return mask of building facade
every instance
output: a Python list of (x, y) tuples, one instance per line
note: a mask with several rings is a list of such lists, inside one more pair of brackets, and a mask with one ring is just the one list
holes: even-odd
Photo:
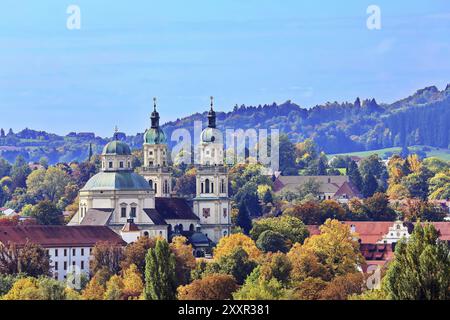
[(201, 229), (210, 239), (216, 243), (223, 237), (230, 234), (231, 221), (230, 216), (231, 207), (228, 192), (228, 170), (224, 163), (224, 154), (223, 135), (216, 127), (216, 114), (213, 108), (213, 101), (211, 97), (211, 108), (208, 114), (208, 127), (202, 130), (199, 148), (199, 156), (197, 168), (196, 185), (196, 196), (193, 203), (195, 214), (199, 217)]
[(0, 226), (0, 245), (15, 244), (19, 249), (25, 245), (27, 241), (37, 244), (46, 250), (49, 256), (52, 276), (59, 281), (64, 281), (71, 275), (75, 281), (76, 275), (84, 274), (89, 277), (92, 250), (96, 243), (102, 241), (121, 246), (126, 244), (121, 237), (106, 226), (53, 226), (32, 225), (28, 226)]
[(131, 150), (125, 142), (119, 140), (116, 132), (114, 139), (105, 146), (101, 155), (101, 171), (90, 179), (80, 191), (80, 200), (79, 209), (70, 222), (69, 225), (104, 225), (123, 235), (127, 242), (132, 242), (137, 236), (160, 236), (169, 240), (176, 235), (185, 235), (195, 247), (195, 239), (201, 239), (203, 248), (208, 241), (212, 245), (230, 233), (230, 203), (228, 195), (228, 171), (224, 163), (224, 152), (221, 132), (215, 126), (216, 116), (212, 106), (208, 116), (208, 127), (201, 133), (200, 162), (197, 166), (196, 189), (196, 196), (193, 201), (193, 209), (187, 199), (176, 197), (172, 194), (172, 171), (166, 137), (159, 124), (159, 114), (156, 109), (156, 100), (154, 100), (154, 109), (151, 115), (151, 127), (145, 131), (143, 145), (144, 165), (134, 171), (131, 159)]

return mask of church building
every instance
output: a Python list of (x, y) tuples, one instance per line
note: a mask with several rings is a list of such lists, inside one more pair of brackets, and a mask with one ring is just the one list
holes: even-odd
[(197, 166), (197, 187), (193, 208), (186, 199), (177, 197), (172, 194), (172, 171), (166, 136), (159, 124), (159, 114), (156, 109), (156, 99), (154, 99), (154, 109), (151, 115), (151, 127), (145, 131), (143, 145), (144, 162), (141, 168), (133, 168), (131, 150), (129, 146), (118, 138), (117, 129), (112, 141), (105, 146), (101, 155), (101, 171), (92, 177), (80, 191), (79, 209), (68, 225), (100, 225), (107, 226), (122, 236), (125, 241), (132, 242), (140, 236), (161, 236), (169, 240), (176, 235), (185, 235), (196, 249), (202, 248), (200, 254), (207, 252), (206, 247), (210, 247), (219, 241), (221, 237), (230, 235), (230, 205), (228, 197), (228, 178), (227, 169), (224, 165), (222, 134), (215, 126), (216, 116), (211, 102), (211, 109), (208, 115), (208, 127), (201, 133), (200, 162)]

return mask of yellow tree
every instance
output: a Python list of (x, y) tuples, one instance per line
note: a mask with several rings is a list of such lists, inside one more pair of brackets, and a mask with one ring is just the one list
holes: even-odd
[(37, 279), (30, 277), (22, 278), (17, 280), (13, 285), (9, 292), (2, 297), (3, 300), (43, 300), (44, 296), (42, 291), (39, 286)]
[(249, 237), (241, 233), (233, 234), (229, 236), (221, 238), (217, 246), (214, 251), (214, 256), (216, 260), (221, 258), (221, 257), (229, 255), (235, 248), (240, 247), (248, 254), (249, 258), (253, 260), (257, 260), (262, 254), (262, 253), (256, 246), (255, 242)]
[(100, 279), (104, 276), (99, 272), (95, 274), (87, 285), (85, 289), (83, 290), (82, 297), (85, 300), (102, 300), (104, 296), (105, 292), (105, 288), (103, 284), (102, 283), (102, 279)]
[(188, 283), (190, 279), (190, 275), (191, 271), (195, 268), (196, 264), (195, 257), (194, 259), (192, 245), (187, 244), (187, 239), (182, 236), (178, 236), (173, 238), (170, 246), (171, 251), (175, 254), (176, 262), (176, 269), (177, 285), (183, 285)]
[(328, 219), (320, 228), (321, 233), (306, 239), (303, 248), (308, 251), (309, 250), (315, 254), (319, 260), (320, 263), (324, 265), (332, 276), (344, 275), (344, 274), (357, 272), (358, 268), (364, 261), (359, 249), (359, 244), (355, 237), (356, 235), (352, 233), (349, 226), (342, 223), (337, 220)]
[(106, 284), (106, 289), (104, 295), (104, 300), (121, 300), (123, 299), (124, 291), (124, 285), (121, 277), (117, 275), (113, 275), (108, 281)]
[(144, 284), (142, 280), (141, 275), (136, 265), (132, 264), (129, 268), (123, 271), (123, 294), (125, 300), (136, 299), (140, 297), (143, 291)]

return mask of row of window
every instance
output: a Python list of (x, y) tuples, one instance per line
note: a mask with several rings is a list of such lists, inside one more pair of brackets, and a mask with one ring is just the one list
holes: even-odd
[[(201, 183), (201, 193), (206, 193), (206, 194), (210, 193), (214, 193), (214, 184), (212, 181), (211, 183), (209, 179), (206, 179), (205, 181)], [(220, 188), (220, 193), (226, 193), (226, 188), (225, 179), (221, 179)]]
[[(66, 271), (67, 271), (68, 265), (67, 261), (64, 261), (63, 264), (63, 270)], [(82, 261), (80, 263), (80, 269), (83, 270), (85, 269), (85, 263), (86, 262)], [(57, 271), (59, 270), (59, 264), (60, 263), (56, 262), (54, 264), (54, 270)], [(72, 266), (74, 267), (76, 266), (76, 262), (74, 261), (72, 261)]]
[[(80, 255), (83, 256), (85, 255), (85, 250), (84, 248), (80, 248)], [(77, 250), (76, 248), (72, 248), (72, 256), (76, 256)], [(54, 252), (55, 257), (58, 257), (59, 255), (59, 249), (55, 249)], [(63, 256), (66, 257), (68, 252), (68, 249), (63, 249)], [(92, 248), (90, 248), (89, 251), (90, 255), (92, 252)], [(47, 249), (47, 253), (49, 253), (48, 251)]]
[[(114, 163), (113, 161), (109, 161), (108, 164), (108, 168), (111, 169), (114, 167)], [(123, 169), (124, 167), (125, 169), (125, 165), (123, 161), (120, 161), (119, 164), (119, 168)], [(131, 168), (131, 164), (129, 160), (127, 163), (127, 168)], [(102, 168), (105, 168), (105, 164), (106, 163), (102, 162)]]
[[(169, 194), (170, 192), (169, 182), (166, 180), (164, 180), (163, 185), (163, 193), (165, 194)], [(153, 180), (149, 180), (149, 182), (150, 188), (152, 188), (157, 194), (157, 183), (154, 183)]]

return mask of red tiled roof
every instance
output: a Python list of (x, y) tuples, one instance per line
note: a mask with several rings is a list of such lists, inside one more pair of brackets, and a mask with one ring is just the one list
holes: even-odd
[(43, 247), (86, 247), (93, 246), (98, 242), (103, 241), (113, 243), (119, 245), (124, 245), (126, 244), (119, 235), (109, 228), (105, 226), (50, 226), (34, 225), (32, 226), (0, 226), (0, 242), (5, 244), (10, 243), (14, 243), (19, 246), (24, 245), (28, 241), (41, 245)]
[(354, 231), (357, 233), (361, 243), (370, 244), (374, 244), (382, 240), (382, 237), (388, 233), (389, 227), (393, 226), (394, 222), (390, 221), (344, 221), (343, 223), (350, 226), (354, 226)]

